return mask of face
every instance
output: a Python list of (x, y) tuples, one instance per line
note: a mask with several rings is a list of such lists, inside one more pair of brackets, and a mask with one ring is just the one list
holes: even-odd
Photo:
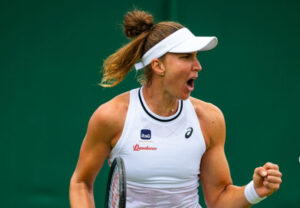
[(167, 53), (163, 61), (163, 65), (165, 69), (165, 75), (163, 78), (163, 88), (165, 92), (170, 94), (178, 99), (183, 99), (183, 100), (187, 99), (190, 95), (194, 88), (194, 84), (195, 80), (198, 76), (198, 73), (202, 68), (197, 58), (198, 51), (191, 53)]

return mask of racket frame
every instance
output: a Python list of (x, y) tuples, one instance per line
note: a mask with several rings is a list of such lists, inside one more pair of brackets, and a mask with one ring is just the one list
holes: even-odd
[(105, 203), (105, 208), (112, 208), (110, 207), (109, 206), (109, 200), (111, 185), (113, 182), (112, 178), (113, 176), (113, 172), (117, 166), (119, 178), (118, 176), (119, 184), (119, 207), (117, 208), (125, 208), (126, 206), (126, 174), (124, 162), (122, 158), (120, 157), (116, 157), (112, 162), (109, 174), (108, 179), (106, 190)]

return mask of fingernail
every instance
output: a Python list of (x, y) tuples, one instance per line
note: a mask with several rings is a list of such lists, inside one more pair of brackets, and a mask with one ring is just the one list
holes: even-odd
[(268, 172), (264, 171), (262, 173), (264, 176), (268, 174), (266, 173)]

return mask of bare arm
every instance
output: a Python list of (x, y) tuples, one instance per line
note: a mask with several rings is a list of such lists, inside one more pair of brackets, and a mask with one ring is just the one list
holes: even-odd
[(119, 108), (118, 100), (114, 100), (101, 106), (96, 110), (90, 119), (86, 135), (81, 147), (79, 159), (77, 165), (70, 182), (70, 193), (69, 193), (71, 208), (86, 208), (95, 207), (93, 191), (93, 185), (96, 177), (102, 167), (105, 160), (110, 154), (112, 141), (119, 136), (123, 120), (122, 113), (125, 111)]
[[(252, 206), (247, 200), (244, 194), (245, 186), (241, 187), (233, 185), (227, 160), (224, 152), (225, 138), (225, 121), (222, 112), (214, 106), (210, 104), (206, 104), (205, 110), (206, 112), (200, 116), (200, 122), (205, 134), (207, 143), (207, 150), (202, 159), (201, 164), (201, 171), (200, 178), (207, 207), (212, 208), (224, 207), (237, 208), (246, 208)], [(281, 174), (277, 165), (271, 163), (267, 163), (262, 167), (255, 169), (253, 177), (254, 185), (256, 191), (261, 197), (270, 195), (271, 194), (278, 189), (281, 182)], [(262, 172), (267, 171), (265, 174)]]

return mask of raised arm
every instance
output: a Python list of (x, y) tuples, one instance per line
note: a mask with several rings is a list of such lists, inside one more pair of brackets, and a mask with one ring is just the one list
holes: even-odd
[[(201, 162), (201, 170), (200, 179), (206, 203), (208, 208), (230, 207), (231, 208), (243, 208), (250, 207), (252, 204), (247, 199), (244, 192), (246, 186), (241, 187), (233, 185), (227, 160), (224, 152), (225, 136), (225, 121), (222, 112), (216, 107), (211, 104), (205, 104), (205, 112), (200, 112), (200, 122), (206, 138), (207, 150), (204, 155)], [(277, 165), (271, 163), (267, 163), (262, 167), (256, 168), (253, 175), (254, 187), (252, 191), (249, 184), (248, 189), (248, 193), (250, 189), (250, 199), (258, 199), (256, 196), (262, 197), (271, 195), (275, 191), (278, 189), (281, 182), (281, 174)]]
[(126, 108), (119, 99), (115, 99), (99, 107), (90, 118), (86, 135), (84, 139), (81, 147), (79, 159), (77, 165), (70, 182), (70, 203), (72, 208), (76, 208), (95, 207), (93, 192), (93, 186), (95, 179), (105, 160), (109, 155), (113, 141), (119, 137), (123, 123), (125, 118), (124, 114), (126, 114)]

